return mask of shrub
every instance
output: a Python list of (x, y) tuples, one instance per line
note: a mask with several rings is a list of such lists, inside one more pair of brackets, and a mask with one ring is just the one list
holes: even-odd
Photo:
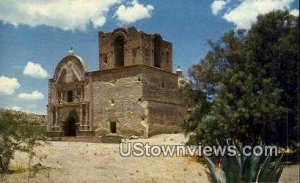
[(7, 111), (0, 114), (0, 173), (4, 173), (9, 171), (9, 164), (11, 159), (13, 159), (15, 152), (18, 151), (24, 152), (29, 154), (31, 158), (35, 155), (33, 149), (37, 146), (41, 145), (45, 142), (46, 138), (46, 132), (44, 128), (40, 126), (39, 122), (30, 120), (29, 118), (25, 119), (23, 114), (19, 113), (13, 114)]

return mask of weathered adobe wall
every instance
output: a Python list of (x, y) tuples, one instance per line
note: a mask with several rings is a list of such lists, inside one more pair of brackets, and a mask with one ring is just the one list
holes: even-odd
[[(160, 69), (170, 72), (172, 72), (173, 57), (172, 56), (172, 45), (171, 43), (164, 40), (161, 41), (160, 54), (160, 59), (161, 57), (160, 64)], [(147, 56), (149, 53), (151, 56), (150, 63), (146, 65), (148, 65), (154, 67), (154, 49), (155, 51), (154, 39), (155, 35), (151, 35), (143, 33), (143, 35), (144, 35), (142, 40), (143, 42), (143, 46), (146, 53), (146, 54), (144, 58), (147, 58)], [(150, 39), (145, 37), (150, 36)], [(148, 50), (147, 48), (148, 46)], [(147, 55), (147, 51), (148, 53)]]
[(55, 85), (52, 83), (54, 83), (53, 79), (49, 79), (48, 82), (48, 97), (47, 114), (46, 118), (47, 120), (47, 131), (50, 131), (50, 126), (52, 123), (52, 119), (51, 117), (52, 113), (51, 109), (52, 105), (57, 99), (57, 94)]
[(53, 79), (49, 79), (48, 90), (48, 104), (53, 104), (58, 103), (57, 88), (55, 84), (55, 81)]
[(91, 101), (90, 106), (93, 126), (96, 130), (98, 135), (104, 135), (109, 133), (109, 122), (117, 122), (117, 133), (124, 135), (140, 135), (145, 137), (156, 134), (177, 132), (181, 131), (181, 126), (186, 116), (186, 109), (181, 103), (178, 91), (178, 79), (177, 75), (154, 68), (140, 65), (141, 66), (135, 66), (105, 70), (88, 73), (90, 77), (89, 82), (85, 88), (91, 92), (86, 91), (86, 99)]
[(127, 68), (120, 68), (103, 71), (97, 71), (89, 74), (92, 78), (91, 86), (92, 94), (91, 100), (92, 102), (91, 112), (93, 116), (92, 121), (94, 127), (97, 135), (105, 135), (110, 133), (110, 122), (117, 122), (117, 133), (127, 136), (134, 135), (147, 137), (148, 133), (147, 117), (147, 102), (141, 100), (143, 92), (142, 88), (141, 77), (142, 76), (138, 68), (132, 67)]
[[(142, 52), (142, 64), (154, 67), (154, 36), (156, 35), (151, 34), (147, 34), (142, 32), (140, 33), (142, 44), (142, 49), (138, 51)], [(161, 45), (160, 53), (161, 59), (161, 65), (160, 69), (170, 72), (172, 72), (172, 44), (166, 41), (162, 40)]]
[(173, 133), (181, 131), (181, 126), (184, 120), (187, 116), (186, 112), (186, 108), (182, 104), (179, 96), (178, 87), (178, 76), (174, 74), (166, 72), (153, 68), (149, 68), (143, 72), (143, 94), (144, 92), (143, 99), (148, 101), (148, 109), (149, 113), (148, 117), (149, 129), (149, 135), (164, 133)]
[(183, 122), (186, 117), (186, 110), (184, 106), (180, 105), (151, 101), (149, 101), (148, 104), (149, 116), (148, 114), (149, 130), (149, 136), (151, 136), (156, 134), (169, 133), (174, 133), (181, 132), (182, 130), (181, 126)]
[[(99, 35), (99, 69), (103, 70), (115, 68), (115, 64), (114, 43), (114, 38), (121, 34), (125, 36), (124, 49), (124, 66), (129, 66), (135, 64), (142, 64), (142, 57), (141, 52), (137, 49), (142, 46), (141, 45), (141, 40), (140, 33), (135, 29), (127, 29), (126, 33), (125, 33), (121, 31), (106, 33), (100, 32)], [(132, 54), (135, 52), (135, 55)]]
[(159, 69), (151, 67), (147, 67), (143, 68), (143, 83), (144, 85), (143, 90), (144, 96), (144, 100), (148, 100), (153, 101), (168, 103), (181, 104), (181, 102), (178, 90), (178, 76), (175, 74), (163, 71)]
[(163, 69), (164, 70), (171, 72), (172, 72), (173, 60), (173, 55), (172, 44), (166, 41), (163, 42), (162, 51), (162, 61), (161, 66)]

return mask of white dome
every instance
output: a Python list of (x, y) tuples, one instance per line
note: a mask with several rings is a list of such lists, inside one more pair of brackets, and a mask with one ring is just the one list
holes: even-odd
[(178, 68), (177, 67), (176, 72), (182, 72), (181, 68), (180, 67), (179, 65)]
[(72, 46), (68, 52), (68, 55), (74, 55), (74, 52)]

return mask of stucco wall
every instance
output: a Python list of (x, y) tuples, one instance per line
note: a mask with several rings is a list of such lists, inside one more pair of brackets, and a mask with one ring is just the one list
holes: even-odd
[[(86, 86), (91, 88), (92, 97), (91, 102), (92, 123), (99, 135), (108, 134), (110, 129), (109, 122), (117, 122), (117, 130), (118, 134), (127, 135), (140, 135), (146, 137), (150, 134), (177, 132), (182, 128), (180, 127), (185, 117), (185, 109), (181, 104), (178, 94), (177, 75), (163, 71), (158, 69), (140, 65), (141, 66), (134, 66), (100, 71), (89, 73), (92, 79), (91, 86)], [(163, 87), (161, 81), (164, 80)]]
[(187, 116), (186, 115), (186, 110), (184, 106), (177, 104), (158, 102), (152, 101), (148, 101), (148, 107), (149, 113), (148, 117), (149, 127), (149, 136), (157, 134), (166, 133), (176, 133), (182, 131), (181, 125), (182, 125), (184, 120)]
[(147, 112), (147, 103), (141, 100), (143, 92), (142, 88), (142, 84), (140, 80), (141, 74), (138, 69), (132, 68), (131, 69), (125, 68), (111, 70), (104, 72), (96, 72), (92, 74), (92, 82), (93, 98), (92, 111), (93, 117), (92, 119), (93, 125), (96, 130), (96, 134), (103, 135), (109, 133), (110, 128), (109, 126), (110, 122), (117, 122), (117, 133), (124, 135), (134, 135), (147, 136), (147, 118), (146, 120)]

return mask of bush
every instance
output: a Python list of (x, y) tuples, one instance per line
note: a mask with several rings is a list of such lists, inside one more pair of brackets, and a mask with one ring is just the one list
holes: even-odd
[(9, 171), (9, 164), (11, 159), (13, 159), (15, 152), (18, 151), (24, 152), (29, 154), (31, 158), (35, 155), (33, 149), (37, 146), (41, 145), (46, 139), (46, 132), (44, 128), (40, 126), (40, 123), (36, 121), (30, 121), (30, 119), (25, 119), (23, 114), (19, 113), (13, 114), (8, 111), (6, 111), (0, 114), (0, 172), (5, 173)]

